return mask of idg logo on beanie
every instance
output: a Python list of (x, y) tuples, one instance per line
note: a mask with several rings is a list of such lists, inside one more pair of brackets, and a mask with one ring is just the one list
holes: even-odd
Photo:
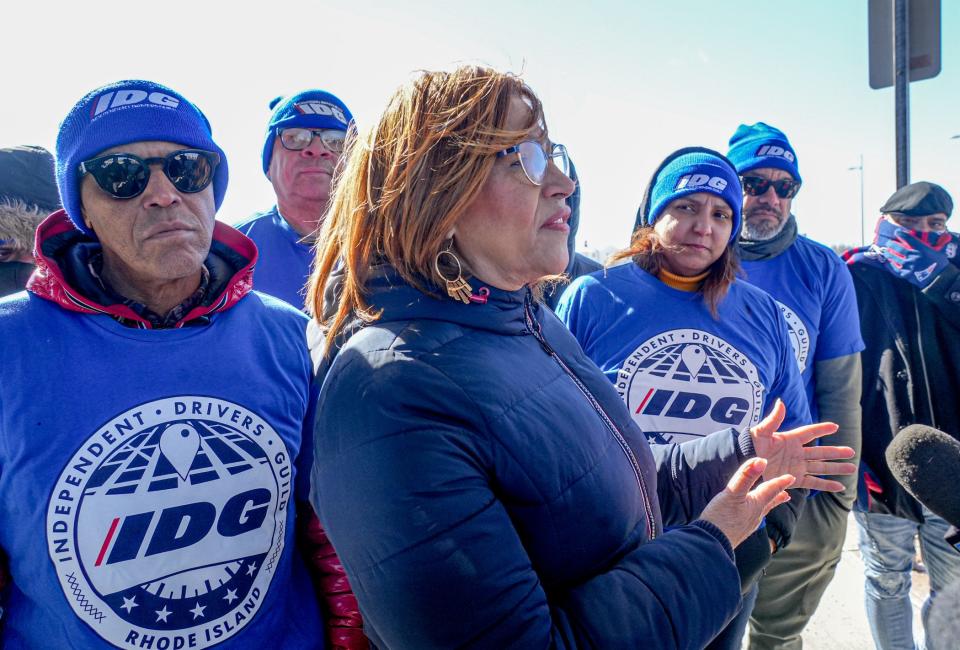
[(794, 153), (788, 149), (780, 146), (772, 145), (763, 145), (756, 151), (755, 156), (758, 157), (768, 156), (781, 157), (792, 163), (796, 161)]
[(148, 92), (140, 89), (121, 89), (116, 91), (107, 92), (96, 99), (92, 106), (91, 118), (95, 118), (109, 110), (125, 108), (138, 104), (147, 103), (173, 109), (178, 108), (180, 101), (176, 97), (159, 91)]
[(718, 193), (722, 193), (728, 185), (728, 181), (722, 177), (718, 176), (712, 176), (705, 174), (699, 173), (697, 174), (687, 174), (681, 177), (674, 189), (677, 190), (685, 188), (692, 188), (696, 187), (715, 190)]
[(331, 116), (342, 124), (344, 131), (347, 127), (348, 120), (342, 108), (338, 106), (325, 101), (314, 100), (316, 101), (307, 101), (297, 102), (293, 104), (295, 110), (302, 115), (308, 115)]

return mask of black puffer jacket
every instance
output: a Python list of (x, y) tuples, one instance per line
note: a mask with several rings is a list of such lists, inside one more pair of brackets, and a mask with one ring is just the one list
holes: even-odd
[[(348, 338), (333, 360), (323, 382), (317, 413), (312, 499), (353, 584), (371, 641), (379, 648), (479, 647), (484, 648), (702, 648), (737, 611), (740, 587), (729, 546), (721, 532), (704, 521), (687, 524), (752, 451), (748, 436), (729, 429), (684, 446), (670, 445), (651, 450), (614, 389), (552, 312), (532, 300), (529, 290), (506, 292), (491, 287), (485, 304), (468, 304), (432, 298), (412, 288), (388, 269), (368, 284), (370, 305), (381, 317)], [(481, 296), (483, 288), (473, 280), (472, 292)], [(663, 534), (662, 524), (679, 526)]]

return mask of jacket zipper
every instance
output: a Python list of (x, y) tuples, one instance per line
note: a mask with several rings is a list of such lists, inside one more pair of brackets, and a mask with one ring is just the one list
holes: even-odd
[(632, 450), (615, 424), (597, 400), (589, 390), (553, 349), (542, 335), (539, 322), (534, 319), (529, 308), (529, 302), (525, 301), (524, 308), (527, 327), (543, 348), (572, 380), (583, 395), (589, 401), (608, 429), (613, 435), (632, 467), (635, 475), (644, 505), (650, 539), (655, 539), (657, 535), (652, 507), (645, 482), (638, 462)]

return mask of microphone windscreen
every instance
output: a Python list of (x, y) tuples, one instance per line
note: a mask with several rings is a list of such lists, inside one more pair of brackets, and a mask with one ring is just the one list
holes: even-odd
[(951, 524), (960, 527), (960, 492), (957, 488), (960, 480), (960, 442), (942, 431), (923, 425), (910, 425), (897, 434), (886, 450), (886, 460), (893, 475), (906, 491), (928, 508)]

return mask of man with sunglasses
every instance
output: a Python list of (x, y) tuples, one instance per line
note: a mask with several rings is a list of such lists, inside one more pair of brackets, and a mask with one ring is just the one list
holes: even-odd
[[(929, 578), (931, 596), (960, 581), (960, 554), (944, 539), (950, 525), (911, 496), (892, 475), (885, 456), (886, 448), (901, 429), (912, 424), (927, 425), (960, 440), (960, 410), (957, 399), (960, 389), (960, 266), (957, 236), (946, 229), (953, 208), (952, 198), (939, 184), (918, 181), (896, 191), (881, 208), (873, 243), (844, 253), (857, 295), (860, 321), (865, 342), (862, 408), (864, 436), (859, 497), (855, 512), (864, 567), (867, 616), (876, 647), (885, 650), (915, 647), (912, 622), (911, 579), (917, 536)], [(927, 650), (942, 650), (957, 647), (958, 639), (937, 639), (931, 632), (929, 599), (922, 610)]]
[[(747, 281), (767, 291), (778, 303), (786, 320), (813, 420), (837, 422), (838, 431), (821, 444), (844, 445), (860, 450), (860, 352), (863, 348), (856, 312), (856, 299), (850, 278), (838, 256), (826, 247), (800, 235), (791, 208), (802, 182), (796, 153), (783, 132), (762, 122), (740, 126), (730, 139), (728, 156), (740, 175), (744, 193), (743, 220), (739, 249)], [(845, 489), (841, 494), (817, 493), (806, 499), (790, 538), (771, 538), (773, 557), (759, 583), (757, 601), (750, 619), (749, 647), (753, 650), (802, 648), (801, 632), (811, 617), (839, 562), (849, 512), (856, 497), (856, 477), (844, 477)], [(793, 499), (799, 502), (805, 495), (797, 494)]]
[(332, 177), (343, 151), (345, 139), (353, 120), (351, 113), (344, 103), (331, 93), (320, 90), (305, 90), (287, 98), (275, 98), (271, 104), (273, 111), (267, 126), (262, 155), (263, 172), (273, 185), (277, 203), (272, 209), (255, 215), (236, 227), (255, 242), (260, 253), (254, 280), (257, 289), (286, 301), (299, 308), (303, 308), (305, 299), (304, 287), (313, 258), (312, 247), (330, 198)]
[[(227, 161), (202, 111), (177, 92), (149, 81), (122, 81), (93, 90), (75, 105), (60, 126), (56, 150), (57, 185), (64, 204), (38, 227), (36, 269), (25, 292), (0, 300), (0, 340), (30, 342), (5, 348), (0, 383), (0, 547), (8, 556), (13, 583), (7, 592), (0, 645), (7, 647), (271, 647), (316, 648), (323, 644), (320, 609), (293, 533), (315, 519), (306, 500), (312, 454), (312, 414), (315, 402), (303, 314), (280, 301), (251, 291), (251, 274), (258, 253), (249, 239), (214, 218), (228, 185)], [(313, 544), (312, 555), (332, 564)]]

